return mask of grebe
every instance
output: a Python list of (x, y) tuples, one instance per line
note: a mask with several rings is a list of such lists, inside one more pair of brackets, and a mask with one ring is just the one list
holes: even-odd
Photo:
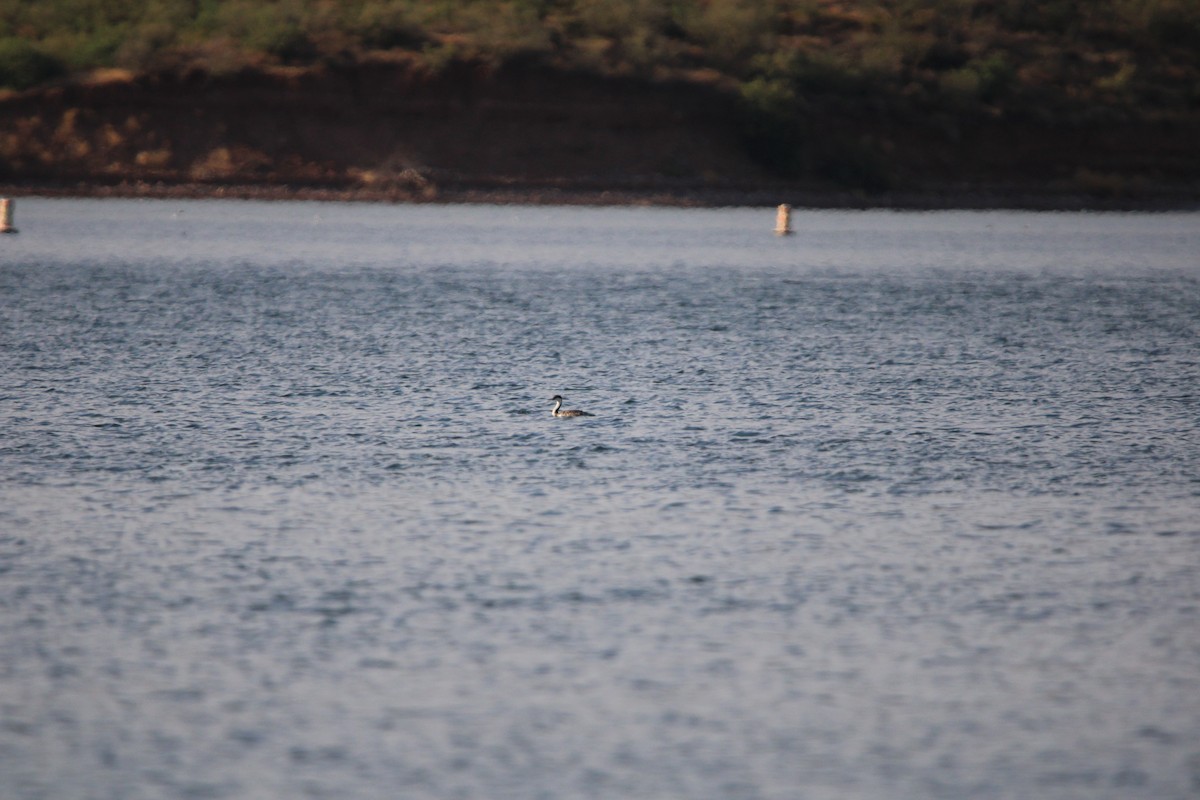
[(588, 412), (576, 409), (561, 410), (563, 399), (561, 395), (554, 395), (551, 399), (555, 404), (551, 412), (554, 417), (574, 417), (595, 416)]

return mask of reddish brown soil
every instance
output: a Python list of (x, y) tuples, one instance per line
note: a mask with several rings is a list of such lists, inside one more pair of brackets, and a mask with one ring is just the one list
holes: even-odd
[(1194, 207), (1200, 199), (1200, 114), (1156, 123), (1100, 121), (1067, 125), (1051, 121), (996, 119), (975, 115), (929, 119), (841, 101), (814, 104), (810, 129), (817, 142), (862, 142), (886, 162), (886, 185), (862, 185), (819, 174), (784, 180), (763, 167), (742, 135), (744, 124), (734, 91), (714, 83), (605, 78), (524, 65), (496, 71), (463, 63), (436, 74), (401, 62), (362, 64), (350, 68), (192, 75), (112, 76), (0, 97), (0, 185), (6, 193), (295, 197), (432, 201), (607, 202), (827, 205), (1093, 207)]

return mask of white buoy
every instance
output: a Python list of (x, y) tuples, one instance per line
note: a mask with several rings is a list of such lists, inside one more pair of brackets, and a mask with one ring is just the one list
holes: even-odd
[(790, 225), (791, 206), (787, 204), (780, 204), (777, 209), (776, 225), (774, 231), (776, 235), (782, 236), (791, 235), (793, 232)]
[(12, 200), (5, 198), (0, 198), (0, 233), (18, 233), (17, 229), (13, 225), (13, 208), (14, 204)]

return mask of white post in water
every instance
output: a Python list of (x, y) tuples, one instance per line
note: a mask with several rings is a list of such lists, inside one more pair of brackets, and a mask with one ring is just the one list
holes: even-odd
[(787, 204), (780, 204), (777, 209), (776, 227), (774, 231), (776, 235), (782, 236), (791, 235), (790, 219), (791, 207)]
[(17, 229), (12, 225), (13, 217), (13, 201), (6, 198), (0, 198), (0, 233), (17, 233)]

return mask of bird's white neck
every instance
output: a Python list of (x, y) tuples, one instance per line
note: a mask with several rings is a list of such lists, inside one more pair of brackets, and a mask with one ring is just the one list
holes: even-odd
[(563, 402), (561, 398), (554, 400), (554, 406), (552, 410), (552, 415), (557, 415), (561, 407)]

